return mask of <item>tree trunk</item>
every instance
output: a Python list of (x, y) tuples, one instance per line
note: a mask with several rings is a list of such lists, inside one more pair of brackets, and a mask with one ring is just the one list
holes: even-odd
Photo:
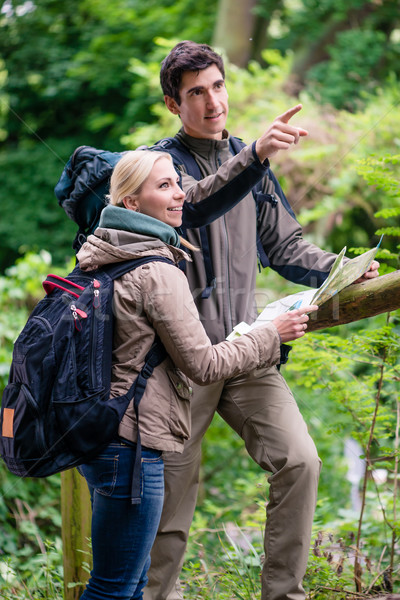
[[(84, 562), (91, 565), (91, 552), (89, 542), (91, 531), (91, 509), (89, 491), (85, 480), (75, 468), (61, 473), (61, 501), (63, 556), (64, 576), (64, 600), (78, 600), (83, 592), (84, 586), (88, 578), (88, 572), (83, 567)], [(76, 587), (68, 588), (68, 583), (82, 583)]]
[(265, 61), (262, 57), (262, 51), (268, 47), (268, 30), (271, 19), (276, 11), (282, 10), (282, 0), (269, 0), (261, 2), (257, 0), (219, 0), (217, 17), (212, 44), (217, 48), (222, 48), (225, 52), (229, 61), (234, 64), (243, 68), (247, 67), (249, 61), (254, 60), (265, 66)]
[(269, 0), (266, 2), (257, 2), (259, 10), (256, 12), (253, 29), (251, 50), (250, 59), (256, 61), (263, 66), (268, 66), (268, 64), (262, 56), (263, 50), (268, 49), (269, 45), (269, 26), (274, 13), (283, 11), (283, 0)]
[(385, 275), (381, 276), (363, 283), (350, 285), (320, 307), (318, 311), (310, 315), (310, 319), (307, 331), (313, 331), (356, 321), (383, 313), (392, 311), (400, 308), (400, 271), (396, 271)]
[(246, 67), (252, 54), (252, 38), (255, 25), (256, 17), (253, 10), (257, 3), (257, 0), (219, 0), (217, 20), (212, 43), (214, 47), (224, 49), (230, 62), (240, 67)]

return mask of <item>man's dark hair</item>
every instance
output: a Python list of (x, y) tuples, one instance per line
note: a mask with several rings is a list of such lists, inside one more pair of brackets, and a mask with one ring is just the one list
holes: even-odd
[(206, 44), (200, 44), (187, 40), (179, 43), (173, 48), (161, 64), (160, 77), (161, 86), (164, 94), (171, 97), (180, 105), (181, 101), (179, 92), (181, 84), (182, 76), (185, 71), (199, 71), (205, 69), (213, 64), (217, 66), (225, 80), (225, 71), (222, 57)]

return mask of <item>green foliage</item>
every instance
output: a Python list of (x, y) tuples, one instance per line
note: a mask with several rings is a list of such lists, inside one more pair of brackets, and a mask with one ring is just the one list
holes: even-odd
[(51, 543), (47, 541), (43, 544), (43, 552), (33, 557), (29, 565), (29, 569), (26, 573), (21, 573), (18, 558), (11, 557), (6, 561), (0, 563), (0, 589), (2, 600), (63, 600), (62, 554), (61, 541), (58, 539), (56, 543)]
[[(120, 148), (119, 138), (139, 122), (148, 122), (154, 118), (148, 109), (150, 99), (137, 86), (137, 77), (130, 67), (130, 61), (147, 55), (153, 48), (153, 37), (173, 34), (179, 29), (183, 37), (209, 41), (215, 13), (209, 0), (151, 0), (147, 2), (124, 0), (110, 3), (103, 0), (66, 1), (42, 0), (31, 5), (17, 0), (5, 3), (0, 18), (0, 140), (3, 144), (0, 153), (1, 222), (0, 229), (0, 271), (14, 262), (16, 258), (28, 250), (49, 249), (58, 265), (71, 255), (71, 246), (77, 227), (68, 221), (54, 198), (53, 189), (69, 156), (77, 146), (87, 144), (112, 150)], [(157, 99), (162, 96), (158, 88)]]
[(190, 598), (209, 600), (215, 599), (222, 600), (228, 600), (235, 598), (242, 600), (252, 600), (260, 596), (260, 572), (262, 545), (260, 545), (261, 536), (256, 534), (251, 529), (241, 528), (232, 523), (216, 532), (218, 539), (217, 543), (219, 547), (215, 560), (211, 560), (211, 555), (201, 543), (197, 550), (198, 557), (187, 561), (184, 567), (182, 578), (184, 585), (185, 597)]
[[(386, 389), (384, 393), (385, 401), (381, 406), (376, 428), (376, 437), (382, 443), (390, 433), (396, 430), (396, 419), (395, 405), (391, 400), (395, 400), (396, 380), (398, 369), (396, 362), (400, 348), (399, 336), (394, 325), (382, 326), (373, 329), (363, 330), (347, 339), (331, 334), (320, 333), (310, 334), (296, 346), (296, 361), (289, 363), (286, 370), (288, 374), (295, 374), (294, 383), (296, 387), (311, 389), (318, 395), (322, 389), (327, 399), (333, 402), (337, 412), (337, 419), (333, 419), (327, 430), (328, 434), (340, 436), (353, 435), (364, 448), (368, 440), (369, 427), (375, 406), (375, 395), (373, 391), (376, 387), (381, 376), (380, 367), (385, 366), (385, 375)], [(382, 348), (388, 348), (384, 360), (381, 355)]]
[[(303, 123), (309, 128), (311, 139), (305, 141), (296, 153), (295, 159), (298, 163), (292, 177), (296, 176), (300, 168), (307, 188), (298, 199), (299, 219), (303, 226), (314, 230), (314, 239), (320, 244), (326, 244), (338, 251), (345, 245), (369, 247), (376, 244), (381, 227), (393, 225), (393, 220), (387, 223), (381, 210), (396, 207), (398, 203), (398, 185), (400, 174), (396, 158), (399, 147), (400, 118), (396, 108), (400, 99), (397, 87), (389, 87), (374, 97), (370, 97), (366, 108), (361, 112), (350, 114), (343, 111), (329, 114), (322, 111), (316, 125), (308, 124), (308, 100), (304, 97), (305, 113)], [(397, 255), (398, 239), (385, 237), (382, 247)], [(385, 163), (385, 171), (372, 170), (373, 160), (393, 160), (393, 164)], [(369, 169), (369, 178), (362, 179)], [(391, 263), (395, 268), (399, 258)], [(318, 143), (323, 145), (318, 152)]]
[(305, 86), (306, 90), (321, 102), (330, 104), (340, 109), (345, 108), (353, 110), (364, 105), (363, 91), (376, 91), (393, 73), (399, 76), (399, 61), (400, 47), (398, 34), (400, 23), (397, 0), (386, 0), (380, 4), (369, 0), (302, 0), (298, 2), (284, 1), (277, 4), (272, 0), (259, 0), (259, 11), (268, 23), (271, 18), (271, 7), (275, 8), (269, 30), (269, 47), (277, 48), (283, 53), (296, 51), (296, 59), (293, 66), (291, 77), (302, 90)]
[[(358, 171), (369, 184), (374, 186), (379, 190), (383, 190), (388, 202), (382, 203), (382, 208), (375, 213), (375, 217), (385, 221), (385, 225), (379, 228), (376, 233), (382, 235), (393, 237), (397, 244), (396, 248), (400, 251), (399, 237), (400, 239), (400, 227), (397, 225), (400, 214), (400, 171), (399, 167), (400, 159), (400, 154), (379, 157), (372, 156), (359, 161)], [(398, 260), (399, 256), (393, 253), (390, 258)]]
[[(45, 253), (41, 253), (41, 255), (28, 255), (25, 259), (15, 266), (10, 268), (9, 276), (0, 277), (0, 389), (3, 389), (7, 381), (12, 350), (14, 340), (26, 321), (29, 312), (28, 305), (32, 303), (28, 298), (32, 298), (34, 294), (38, 293), (38, 286), (43, 279), (35, 278), (38, 273), (38, 262), (39, 264), (39, 271), (42, 271), (44, 266), (48, 268), (50, 263), (49, 255)], [(21, 271), (25, 271), (25, 277), (21, 278)]]
[(31, 597), (57, 598), (52, 592), (62, 589), (62, 555), (61, 551), (60, 481), (59, 476), (53, 476), (44, 480), (22, 480), (11, 475), (7, 471), (3, 463), (0, 467), (0, 484), (1, 502), (0, 517), (2, 524), (0, 539), (2, 551), (0, 558), (0, 589), (2, 598), (30, 598), (29, 593), (33, 593), (36, 588), (42, 593), (45, 589), (49, 595), (44, 596), (36, 595)]
[(312, 94), (321, 104), (330, 104), (338, 108), (343, 108), (354, 110), (360, 104), (360, 100), (364, 94), (377, 88), (379, 84), (379, 65), (385, 51), (385, 35), (382, 31), (364, 30), (357, 29), (341, 32), (336, 36), (335, 44), (327, 47), (330, 60), (320, 62), (309, 70), (307, 76), (307, 87), (312, 90)]
[[(331, 445), (339, 442), (342, 447), (345, 439), (351, 438), (358, 441), (361, 451), (361, 457), (365, 462), (365, 476), (360, 478), (360, 485), (364, 486), (361, 498), (364, 513), (358, 515), (349, 511), (349, 495), (347, 505), (338, 497), (337, 518), (332, 522), (332, 504), (324, 517), (329, 529), (333, 529), (337, 538), (350, 536), (353, 557), (356, 547), (363, 565), (363, 590), (370, 590), (384, 571), (392, 573), (395, 582), (399, 582), (399, 573), (392, 566), (398, 564), (397, 554), (398, 550), (393, 544), (398, 537), (400, 524), (396, 510), (395, 482), (398, 475), (398, 461), (399, 457), (398, 434), (400, 425), (398, 414), (399, 398), (398, 394), (400, 338), (398, 310), (387, 325), (382, 317), (370, 320), (368, 329), (363, 329), (347, 338), (323, 334), (309, 334), (302, 344), (296, 344), (296, 361), (289, 364), (286, 371), (287, 378), (297, 393), (304, 396), (303, 388), (308, 386), (312, 393), (307, 395), (307, 406), (302, 408), (306, 418), (310, 410), (330, 416), (321, 424), (325, 431), (318, 433), (331, 440)], [(385, 475), (386, 483), (377, 483), (382, 471)], [(394, 559), (386, 549), (391, 547), (394, 551)], [(312, 434), (318, 441), (319, 435), (311, 428)], [(335, 481), (337, 488), (342, 493), (342, 485)], [(319, 505), (318, 514), (320, 518), (324, 514)], [(346, 568), (351, 573), (351, 561)], [(341, 569), (347, 566), (341, 561)]]
[(70, 140), (64, 143), (50, 140), (45, 144), (30, 144), (10, 153), (0, 153), (0, 170), (1, 206), (2, 218), (0, 224), (0, 269), (12, 264), (16, 258), (29, 250), (36, 251), (46, 249), (51, 252), (56, 263), (63, 264), (73, 255), (72, 242), (78, 229), (77, 225), (68, 219), (64, 211), (59, 207), (54, 194), (54, 187), (60, 176), (65, 163), (61, 156), (67, 157), (74, 143)]
[(7, 125), (8, 140), (13, 142), (36, 135), (41, 138), (82, 136), (83, 143), (111, 147), (136, 119), (147, 121), (145, 97), (135, 113), (129, 115), (134, 121), (126, 121), (123, 110), (128, 102), (132, 78), (127, 67), (131, 58), (145, 56), (152, 50), (154, 37), (161, 35), (172, 36), (179, 30), (183, 37), (206, 41), (210, 39), (215, 13), (212, 9), (217, 1), (193, 0), (150, 0), (145, 3), (134, 0), (120, 0), (110, 3), (103, 0), (66, 1), (42, 0), (25, 11), (26, 3), (21, 0), (9, 3), (8, 10), (3, 11), (0, 21), (0, 51), (8, 76), (3, 88), (10, 105), (9, 118)]

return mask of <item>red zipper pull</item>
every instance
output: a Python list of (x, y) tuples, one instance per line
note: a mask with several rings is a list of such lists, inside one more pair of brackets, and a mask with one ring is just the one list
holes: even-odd
[[(79, 331), (83, 330), (82, 329), (79, 316), (83, 311), (82, 311), (75, 306), (75, 304), (71, 304), (70, 307), (74, 321), (75, 328)], [(85, 312), (85, 316), (87, 316)]]
[(100, 306), (100, 291), (99, 289), (101, 284), (100, 283), (98, 280), (94, 279), (93, 283), (94, 289), (94, 295), (93, 304), (94, 308), (99, 308)]

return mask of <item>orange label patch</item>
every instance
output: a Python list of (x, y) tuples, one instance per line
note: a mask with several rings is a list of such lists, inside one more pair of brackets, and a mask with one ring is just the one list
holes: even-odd
[(5, 408), (3, 412), (3, 413), (2, 436), (5, 437), (14, 438), (13, 429), (14, 413), (14, 409)]

